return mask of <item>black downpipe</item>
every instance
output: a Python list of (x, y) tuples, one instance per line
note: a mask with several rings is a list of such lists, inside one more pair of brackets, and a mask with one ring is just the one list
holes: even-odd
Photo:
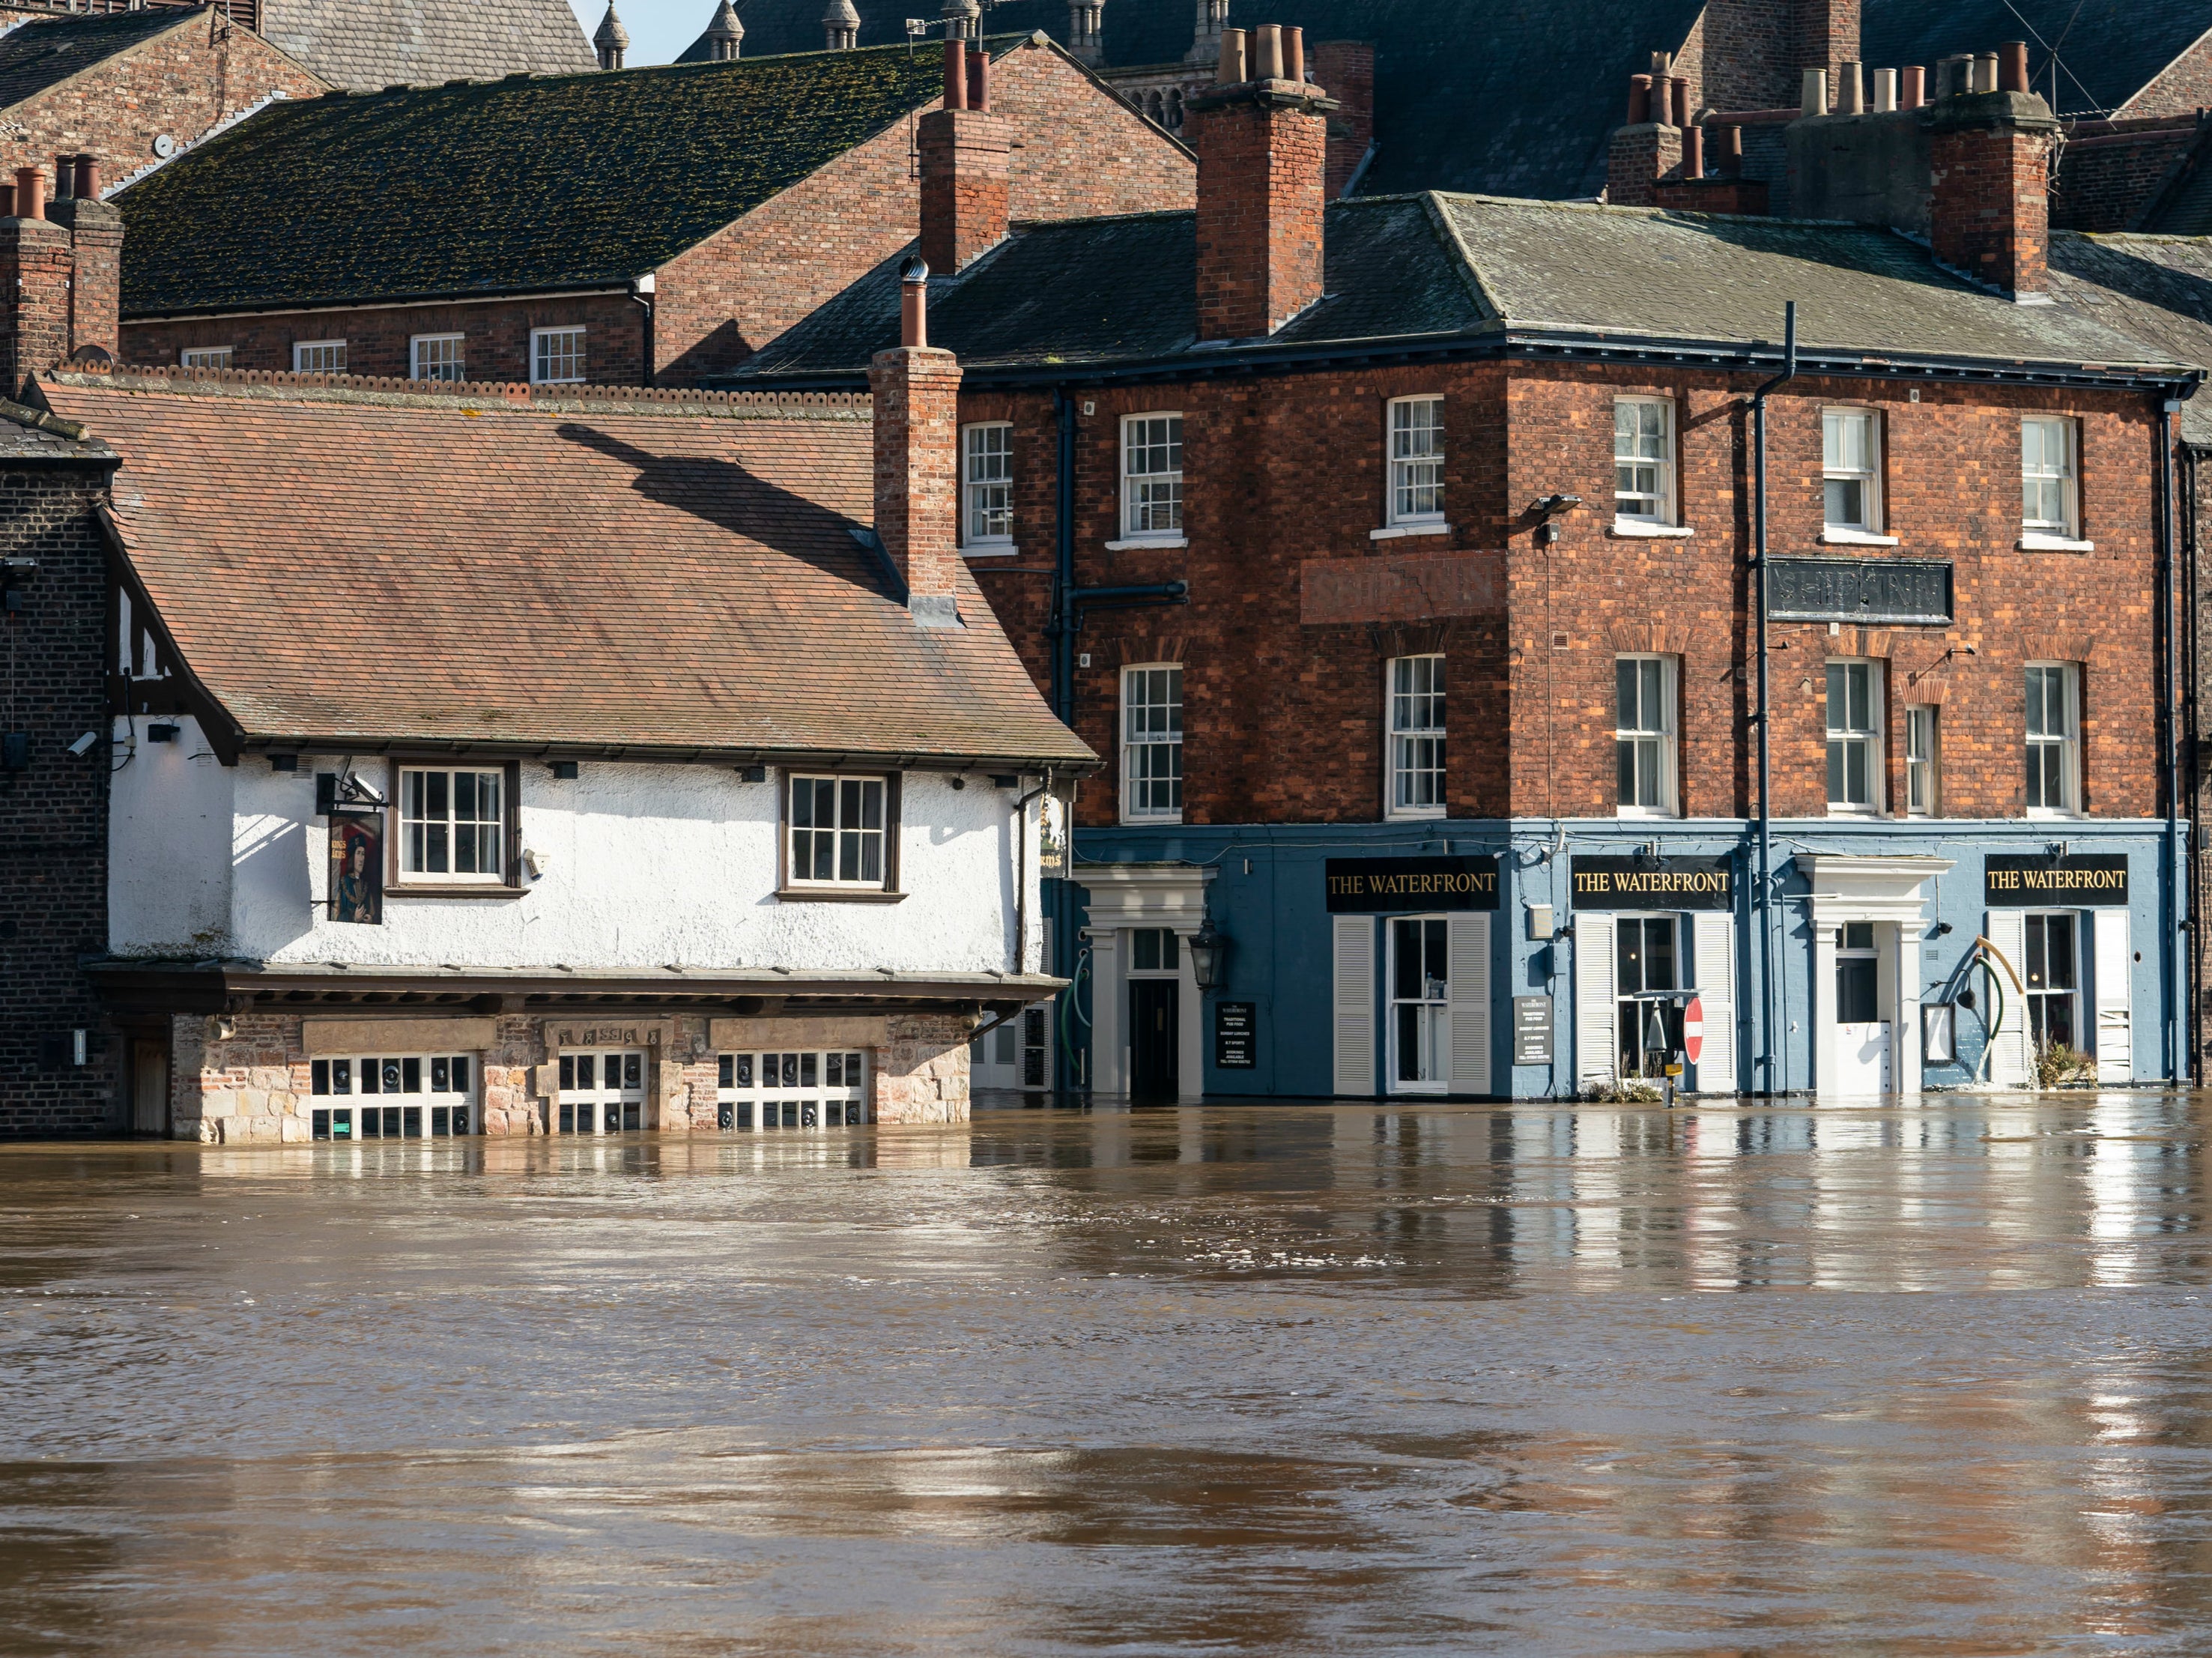
[(2182, 777), (2179, 735), (2180, 659), (2178, 623), (2173, 411), (2179, 404), (2171, 398), (2161, 399), (2158, 419), (2160, 459), (2158, 546), (2159, 623), (2165, 653), (2160, 673), (2160, 706), (2166, 802), (2165, 869), (2161, 884), (2161, 970), (2165, 983), (2164, 1053), (2166, 1076), (2179, 1080), (2185, 1075), (2179, 1047), (2182, 993), (2179, 948), (2181, 916), (2179, 814)]
[(1768, 552), (1765, 411), (1768, 395), (1796, 376), (1796, 304), (1785, 302), (1784, 357), (1782, 372), (1759, 387), (1752, 399), (1754, 433), (1754, 546), (1753, 559), (1756, 664), (1756, 708), (1753, 717), (1757, 731), (1757, 869), (1753, 909), (1759, 929), (1762, 1006), (1760, 1095), (1777, 1094), (1775, 1036), (1778, 1026), (1773, 959), (1770, 777), (1771, 759), (1767, 602)]
[(1058, 425), (1056, 479), (1056, 535), (1054, 577), (1048, 628), (1052, 647), (1052, 704), (1055, 715), (1072, 729), (1074, 722), (1073, 667), (1074, 633), (1072, 598), (1075, 585), (1074, 468), (1076, 442), (1076, 408), (1065, 387), (1054, 387), (1054, 405)]
[(2201, 618), (2200, 529), (2197, 510), (2200, 456), (2193, 447), (2184, 450), (2180, 491), (2176, 502), (2181, 525), (2184, 717), (2182, 748), (2193, 844), (2184, 845), (2185, 868), (2187, 873), (2190, 996), (2185, 1022), (2189, 1046), (2185, 1074), (2192, 1086), (2200, 1082), (2206, 1039), (2199, 1011), (2204, 998), (2197, 991), (2205, 971), (2204, 930), (2200, 922), (2204, 911), (2203, 831), (2201, 816), (2203, 789), (2201, 756), (2203, 704)]
[(654, 349), (655, 296), (652, 291), (639, 291), (634, 289), (628, 296), (641, 307), (641, 363), (640, 386), (650, 388), (654, 383), (653, 352)]

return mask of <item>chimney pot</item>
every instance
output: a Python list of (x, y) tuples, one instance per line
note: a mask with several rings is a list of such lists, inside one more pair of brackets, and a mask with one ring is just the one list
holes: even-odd
[(1694, 121), (1683, 128), (1681, 175), (1686, 180), (1701, 179), (1704, 175), (1704, 128)]
[(1674, 76), (1668, 81), (1671, 124), (1680, 128), (1687, 128), (1691, 124), (1689, 83), (1686, 76)]
[(19, 216), (28, 219), (44, 219), (46, 216), (44, 202), (44, 176), (37, 168), (22, 168), (15, 170), (17, 212)]
[(946, 39), (944, 44), (943, 101), (945, 109), (963, 109), (968, 107), (967, 97), (966, 42), (959, 37)]
[(1927, 103), (1927, 71), (1923, 65), (1907, 65), (1900, 71), (1899, 107), (1909, 111), (1922, 107)]
[(1875, 70), (1873, 79), (1873, 108), (1877, 113), (1889, 113), (1898, 109), (1898, 71), (1892, 68)]
[(967, 105), (969, 109), (987, 113), (990, 108), (989, 79), (990, 69), (988, 56), (979, 46), (969, 49), (967, 65)]
[(1835, 108), (1838, 114), (1855, 115), (1865, 113), (1865, 105), (1862, 64), (1856, 61), (1845, 61), (1838, 66), (1838, 95)]
[(1239, 84), (1249, 79), (1246, 65), (1246, 32), (1240, 28), (1224, 27), (1222, 32), (1217, 79), (1220, 84)]
[(1826, 70), (1814, 68), (1802, 70), (1801, 112), (1806, 117), (1824, 116), (1829, 113)]
[(1285, 70), (1284, 78), (1303, 83), (1306, 79), (1302, 28), (1297, 26), (1282, 26), (1281, 36)]
[(1999, 89), (2008, 92), (2026, 93), (2029, 90), (2027, 44), (2024, 41), (2009, 41), (2001, 45), (1999, 58)]
[(1729, 125), (1720, 129), (1720, 155), (1718, 160), (1718, 169), (1723, 175), (1734, 178), (1741, 176), (1743, 166), (1743, 128), (1738, 125)]
[(74, 179), (75, 155), (70, 153), (62, 153), (55, 156), (54, 183), (51, 198), (57, 201), (69, 198), (72, 193)]
[(1652, 119), (1652, 94), (1653, 77), (1647, 74), (1637, 74), (1631, 76), (1626, 125), (1639, 125), (1650, 123)]
[(1994, 52), (1976, 55), (1972, 60), (1972, 91), (1978, 94), (1997, 91), (1997, 59)]
[(927, 288), (930, 266), (918, 255), (910, 255), (902, 262), (900, 271), (901, 291), (901, 347), (927, 347)]
[(1254, 58), (1252, 79), (1259, 80), (1278, 80), (1285, 78), (1280, 26), (1263, 23), (1254, 30)]

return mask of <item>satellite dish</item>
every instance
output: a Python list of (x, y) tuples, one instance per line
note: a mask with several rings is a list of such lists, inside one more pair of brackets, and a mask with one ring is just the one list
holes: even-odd
[(178, 147), (176, 141), (171, 135), (164, 133), (156, 136), (152, 142), (153, 153), (159, 158), (166, 160), (174, 154)]

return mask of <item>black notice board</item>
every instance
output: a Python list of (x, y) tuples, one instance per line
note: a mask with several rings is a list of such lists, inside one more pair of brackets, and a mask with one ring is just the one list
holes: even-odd
[(1215, 1003), (1214, 1037), (1214, 1063), (1218, 1069), (1252, 1069), (1256, 1067), (1255, 1047), (1257, 1005), (1251, 1002), (1224, 1002)]
[(1514, 1063), (1517, 1064), (1550, 1064), (1553, 1057), (1553, 1000), (1549, 996), (1528, 996), (1512, 998)]
[(1936, 625), (1953, 620), (1953, 573), (1950, 563), (1886, 558), (1771, 558), (1767, 596), (1769, 617), (1777, 619)]

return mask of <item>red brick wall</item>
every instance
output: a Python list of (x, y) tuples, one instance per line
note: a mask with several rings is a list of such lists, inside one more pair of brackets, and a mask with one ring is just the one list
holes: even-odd
[[(1800, 101), (1802, 69), (1827, 67), (1832, 87), (1837, 65), (1860, 57), (1860, 0), (1707, 0), (1701, 20), (1684, 45), (1674, 71), (1692, 80), (1692, 106), (1740, 110), (1796, 106)], [(1668, 42), (1652, 41), (1652, 49), (1668, 50)]]
[[(1745, 382), (1698, 374), (1631, 381), (1594, 367), (1466, 365), (1333, 372), (1182, 387), (1080, 390), (1076, 472), (1078, 577), (1084, 585), (1188, 581), (1189, 605), (1093, 613), (1077, 641), (1075, 728), (1102, 755), (1117, 754), (1118, 671), (1123, 664), (1170, 659), (1185, 663), (1187, 821), (1371, 821), (1382, 815), (1382, 663), (1391, 655), (1441, 648), (1449, 658), (1451, 815), (1611, 816), (1614, 810), (1613, 656), (1632, 650), (1674, 655), (1680, 668), (1682, 807), (1692, 815), (1746, 816), (1753, 806), (1749, 686), (1744, 673), (1751, 501)], [(1803, 380), (1774, 399), (1770, 414), (1771, 543), (1777, 554), (1856, 553), (1821, 546), (1820, 411), (1831, 400), (1875, 405), (1885, 416), (1887, 519), (1908, 555), (1954, 562), (1955, 626), (1870, 631), (1776, 624), (1772, 661), (1775, 811), (1825, 816), (1825, 663), (1831, 655), (1870, 655), (1885, 664), (1890, 803), (1901, 810), (1904, 705), (1940, 704), (1946, 815), (2016, 816), (2022, 811), (2023, 664), (2039, 659), (2083, 664), (2084, 776), (2091, 814), (2137, 817), (2158, 810), (2151, 658), (2154, 430), (2140, 399), (1925, 387), (1916, 403), (1903, 387)], [(971, 561), (980, 583), (1043, 688), (1049, 678), (1043, 634), (1054, 537), (1054, 427), (1048, 394), (979, 390), (963, 396), (963, 418), (1014, 421), (1017, 559)], [(1467, 553), (1500, 593), (1496, 608), (1424, 623), (1302, 625), (1299, 570), (1304, 561)], [(1680, 502), (1692, 538), (1651, 539), (1613, 533), (1612, 401), (1620, 393), (1672, 397), (1678, 406)], [(1117, 537), (1118, 418), (1170, 409), (1185, 415), (1186, 548), (1104, 550)], [(1382, 517), (1384, 399), (1438, 392), (1446, 400), (1448, 536), (1370, 540)], [(2026, 410), (2063, 411), (2079, 419), (2088, 554), (2019, 552), (2019, 417)], [(1584, 498), (1548, 552), (1536, 544), (1528, 503), (1557, 492)], [(1079, 820), (1094, 826), (1115, 820), (1117, 785), (1112, 767), (1084, 786)]]
[(957, 511), (958, 389), (963, 376), (951, 352), (928, 347), (909, 347), (878, 354), (870, 369), (873, 430), (874, 526), (891, 563), (907, 582), (911, 595), (951, 597), (959, 591)]
[(2095, 133), (2083, 137), (2077, 126), (2062, 149), (2050, 204), (2050, 217), (2053, 227), (2085, 231), (2118, 231), (2130, 229), (2169, 175), (2175, 163), (2193, 146), (2202, 126), (2193, 112), (2187, 115), (2129, 124), (2098, 123)]
[[(182, 143), (196, 139), (211, 126), (278, 91), (291, 98), (313, 98), (327, 89), (325, 83), (256, 34), (212, 13), (183, 21), (178, 27), (106, 60), (9, 108), (8, 125), (0, 133), (0, 172), (11, 177), (14, 168), (38, 165), (52, 178), (57, 154), (91, 151), (100, 158), (104, 186), (155, 161), (154, 140), (164, 133)], [(67, 27), (35, 21), (24, 27)]]
[(2192, 114), (2212, 105), (2212, 38), (2202, 37), (2114, 113), (2115, 118)]
[(1370, 41), (1328, 40), (1314, 43), (1310, 50), (1310, 70), (1315, 82), (1340, 107), (1328, 118), (1325, 190), (1328, 200), (1340, 199), (1373, 142), (1374, 111), (1373, 82), (1375, 47)]
[(2048, 139), (2044, 134), (2006, 128), (1937, 130), (1931, 140), (1930, 238), (1935, 256), (1954, 268), (2008, 291), (2035, 293), (2045, 289), (2048, 245)]
[(1008, 227), (1010, 131), (1006, 118), (994, 112), (947, 109), (931, 112), (917, 122), (920, 175), (920, 253), (934, 273), (952, 275), (1005, 238)]

